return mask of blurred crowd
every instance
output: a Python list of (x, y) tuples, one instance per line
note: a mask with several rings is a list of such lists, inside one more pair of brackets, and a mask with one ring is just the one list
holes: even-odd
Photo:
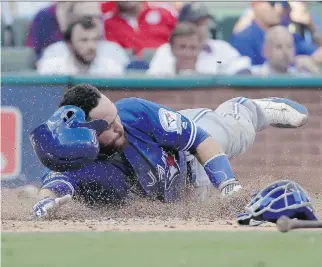
[(88, 75), (103, 77), (110, 77), (136, 73), (162, 77), (196, 74), (229, 75), (239, 74), (260, 76), (281, 75), (311, 76), (321, 73), (322, 59), (322, 17), (314, 13), (306, 2), (268, 1), (249, 1), (248, 9), (242, 10), (239, 18), (234, 25), (229, 40), (218, 39), (218, 32), (223, 29), (218, 28), (216, 14), (210, 13), (207, 3), (197, 2), (95, 2), (1, 2), (2, 40), (2, 47), (16, 47), (13, 26), (19, 18), (30, 18), (26, 33), (25, 46), (33, 50), (34, 60), (34, 68), (41, 74)]

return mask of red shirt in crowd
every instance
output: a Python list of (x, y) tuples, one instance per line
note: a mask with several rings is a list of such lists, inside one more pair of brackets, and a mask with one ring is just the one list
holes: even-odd
[(105, 35), (107, 40), (119, 43), (124, 49), (131, 48), (137, 55), (145, 48), (156, 48), (169, 41), (169, 37), (176, 24), (177, 19), (175, 14), (168, 9), (159, 6), (151, 5), (144, 3), (141, 11), (136, 21), (126, 18), (120, 16), (116, 6), (106, 2), (106, 6), (103, 4), (102, 8), (103, 12), (109, 12), (106, 14), (104, 23), (105, 29)]

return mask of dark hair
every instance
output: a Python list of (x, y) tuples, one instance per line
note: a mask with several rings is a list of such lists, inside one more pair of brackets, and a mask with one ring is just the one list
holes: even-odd
[(172, 45), (174, 43), (174, 39), (177, 37), (184, 36), (191, 36), (196, 35), (199, 39), (199, 34), (197, 28), (194, 24), (187, 22), (181, 22), (183, 23), (178, 23), (175, 28), (172, 32), (169, 39), (169, 43)]
[(80, 25), (85, 29), (92, 29), (96, 27), (98, 27), (97, 26), (94, 21), (92, 16), (83, 16), (74, 20), (68, 25), (66, 30), (63, 34), (64, 39), (66, 42), (70, 42), (71, 40), (73, 30), (76, 25)]
[(99, 90), (95, 87), (89, 84), (88, 84), (82, 83), (84, 84), (79, 84), (69, 89), (64, 95), (59, 105), (59, 107), (61, 107), (67, 105), (72, 105), (76, 106), (80, 108), (84, 111), (86, 116), (86, 120), (90, 120), (89, 112), (97, 106), (100, 98), (101, 98), (101, 94)]
[(178, 17), (178, 21), (181, 22), (187, 21), (194, 22), (204, 18), (208, 18), (211, 17), (209, 13), (209, 9), (205, 3), (197, 2), (193, 2), (195, 3), (188, 3), (184, 5), (181, 9)]

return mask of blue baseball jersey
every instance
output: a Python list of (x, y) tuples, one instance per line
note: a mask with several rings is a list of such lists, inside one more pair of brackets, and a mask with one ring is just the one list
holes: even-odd
[(187, 171), (187, 165), (184, 151), (194, 152), (197, 146), (210, 135), (196, 126), (194, 122), (171, 109), (152, 102), (137, 98), (125, 98), (115, 103), (129, 143), (122, 152), (118, 152), (110, 157), (101, 155), (91, 164), (80, 170), (60, 173), (49, 171), (42, 178), (43, 188), (48, 188), (60, 195), (70, 192), (74, 195), (82, 198), (91, 203), (109, 202), (113, 203), (124, 200), (129, 194), (134, 193), (168, 202), (177, 201), (186, 183)]

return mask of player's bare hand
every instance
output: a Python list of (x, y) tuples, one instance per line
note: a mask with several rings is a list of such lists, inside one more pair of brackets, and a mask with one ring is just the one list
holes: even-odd
[(44, 198), (37, 202), (33, 207), (33, 215), (35, 219), (40, 219), (52, 214), (55, 213), (58, 208), (71, 200), (71, 195), (66, 195), (62, 197), (61, 198), (49, 197)]

